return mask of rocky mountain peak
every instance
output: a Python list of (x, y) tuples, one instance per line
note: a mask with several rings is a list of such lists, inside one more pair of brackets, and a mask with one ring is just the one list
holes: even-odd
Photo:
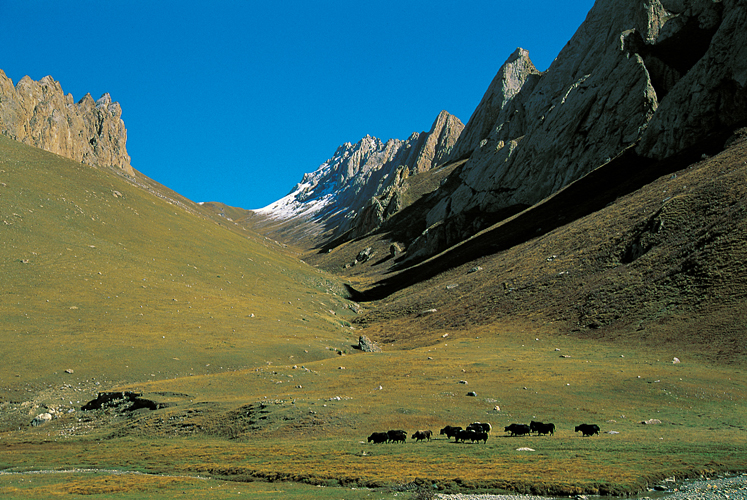
[(303, 234), (319, 234), (330, 230), (336, 236), (362, 234), (378, 226), (401, 207), (401, 195), (407, 188), (406, 180), (410, 174), (424, 172), (444, 162), (449, 155), (464, 126), (459, 119), (442, 110), (433, 123), (429, 132), (413, 133), (406, 140), (390, 139), (385, 142), (378, 138), (367, 135), (355, 143), (347, 142), (338, 147), (333, 156), (320, 166), (315, 172), (304, 174), (302, 181), (284, 198), (255, 212), (266, 217), (303, 228)]
[(735, 126), (747, 119), (747, 34), (739, 27), (747, 24), (747, 8), (743, 2), (730, 1), (636, 0), (597, 0), (586, 19), (546, 72), (537, 72), (526, 51), (518, 49), (503, 63), (453, 149), (450, 160), (469, 158), (435, 198), (440, 199), (427, 215), (427, 229), (410, 247), (407, 257), (431, 255), (460, 241), (492, 223), (497, 215), (531, 206), (631, 148), (641, 157), (660, 160), (677, 154), (718, 130)]
[(96, 101), (88, 94), (75, 104), (72, 94), (64, 94), (61, 85), (50, 76), (45, 76), (37, 82), (26, 75), (15, 85), (0, 69), (0, 133), (19, 141), (93, 166), (110, 166), (122, 169), (125, 173), (134, 176), (126, 146), (127, 133), (121, 117), (122, 107), (106, 92)]
[[(534, 87), (539, 81), (540, 73), (530, 59), (528, 51), (518, 47), (503, 64), (489, 86), (482, 99), (470, 118), (464, 131), (450, 156), (449, 160), (457, 160), (468, 156), (479, 147), (480, 143), (491, 135), (493, 126), (511, 122), (511, 118), (520, 111), (521, 105), (520, 98), (512, 107), (511, 102), (518, 96), (523, 97), (530, 95)], [(512, 135), (521, 136), (521, 130)], [(513, 129), (518, 128), (515, 123)]]
[(450, 114), (446, 111), (442, 110), (434, 121), (430, 130), (427, 134), (423, 145), (420, 149), (410, 168), (412, 174), (425, 172), (436, 166), (443, 164), (451, 154), (454, 145), (464, 129), (464, 124), (456, 117)]

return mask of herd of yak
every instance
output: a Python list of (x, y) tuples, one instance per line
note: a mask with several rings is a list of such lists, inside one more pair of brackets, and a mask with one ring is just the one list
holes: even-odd
[[(473, 422), (464, 429), (459, 426), (447, 426), (440, 430), (440, 435), (445, 435), (449, 439), (454, 438), (454, 442), (465, 442), (469, 441), (473, 443), (480, 442), (486, 443), (492, 427), (490, 423)], [(512, 423), (503, 429), (511, 436), (518, 436), (529, 435), (534, 431), (539, 435), (553, 435), (555, 430), (555, 424), (532, 421), (529, 425)], [(386, 432), (374, 432), (368, 438), (368, 442), (379, 443), (403, 443), (407, 441), (407, 432), (403, 430), (390, 430)], [(583, 437), (598, 435), (601, 429), (595, 424), (582, 424), (575, 427), (575, 432), (582, 432)], [(425, 440), (430, 441), (433, 434), (431, 430), (418, 430), (410, 437), (418, 442)]]

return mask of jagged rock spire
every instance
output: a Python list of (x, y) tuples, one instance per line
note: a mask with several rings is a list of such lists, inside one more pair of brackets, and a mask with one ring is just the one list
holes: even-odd
[(127, 133), (123, 122), (121, 106), (106, 93), (95, 102), (89, 93), (75, 104), (71, 94), (65, 95), (60, 84), (50, 76), (46, 76), (37, 82), (25, 75), (14, 88), (12, 81), (0, 69), (0, 133), (19, 141), (93, 166), (111, 166), (119, 168), (130, 175), (134, 174), (126, 148)]

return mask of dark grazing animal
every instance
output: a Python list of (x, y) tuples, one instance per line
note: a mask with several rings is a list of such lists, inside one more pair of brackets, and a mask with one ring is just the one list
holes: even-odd
[(407, 439), (407, 435), (406, 431), (402, 430), (388, 430), (387, 433), (389, 442), (400, 442), (405, 443)]
[(368, 438), (368, 442), (373, 442), (374, 444), (385, 443), (389, 440), (388, 435), (386, 432), (373, 432)]
[(430, 441), (432, 435), (432, 431), (430, 430), (418, 430), (412, 435), (412, 439), (416, 439), (418, 442), (425, 439), (425, 440)]
[(545, 423), (533, 421), (530, 424), (530, 428), (532, 432), (537, 432), (538, 435), (544, 435), (548, 434), (553, 435), (555, 430), (555, 425), (552, 423)]
[(476, 442), (483, 441), (483, 443), (486, 443), (488, 438), (488, 432), (482, 431), (474, 431), (472, 436), (471, 437), (472, 443)]
[(467, 429), (463, 430), (460, 430), (455, 437), (455, 443), (460, 441), (465, 442), (468, 440), (473, 443), (477, 442), (482, 441), (486, 444), (488, 437), (488, 433), (483, 431), (468, 430)]
[(455, 434), (455, 442), (461, 442), (459, 441), (465, 442), (468, 440), (470, 440), (474, 431), (461, 429)]
[(595, 434), (599, 435), (600, 429), (599, 425), (594, 424), (582, 424), (575, 427), (575, 432), (582, 431), (582, 437), (591, 436)]
[(529, 434), (531, 433), (531, 429), (529, 425), (523, 424), (518, 424), (514, 423), (504, 428), (506, 432), (509, 432), (511, 436), (519, 436)]
[(474, 433), (474, 431), (470, 430), (463, 429), (458, 431), (455, 436), (455, 442), (461, 442), (459, 441), (466, 442), (467, 440), (471, 440), (472, 436)]
[(467, 426), (467, 430), (473, 430), (479, 432), (484, 432), (489, 433), (492, 429), (491, 423), (487, 423), (475, 422), (473, 423), (472, 423)]
[(440, 430), (440, 435), (446, 435), (448, 439), (456, 436), (458, 432), (462, 430), (462, 427), (458, 426), (446, 426)]

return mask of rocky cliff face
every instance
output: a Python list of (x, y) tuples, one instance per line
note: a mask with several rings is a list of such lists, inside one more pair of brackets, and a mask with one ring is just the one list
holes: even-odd
[(390, 139), (386, 143), (375, 137), (367, 136), (354, 144), (346, 143), (339, 147), (333, 156), (312, 173), (305, 174), (301, 182), (285, 197), (255, 213), (277, 220), (283, 220), (295, 226), (302, 222), (304, 232), (319, 234), (330, 230), (334, 237), (347, 233), (350, 238), (366, 233), (374, 229), (402, 207), (402, 198), (407, 190), (407, 178), (412, 174), (426, 171), (444, 162), (449, 155), (464, 126), (459, 119), (442, 110), (428, 132), (414, 133), (406, 140)]
[(428, 230), (409, 247), (408, 257), (430, 255), (475, 233), (492, 222), (491, 215), (532, 205), (593, 170), (631, 146), (639, 156), (658, 159), (669, 157), (717, 130), (747, 120), (747, 33), (743, 28), (747, 20), (747, 5), (743, 1), (681, 0), (598, 0), (582, 25), (546, 72), (537, 72), (526, 51), (519, 49), (505, 61), (452, 151), (450, 160), (469, 158), (462, 168), (456, 170), (437, 196), (441, 199), (427, 216)]
[(129, 175), (134, 176), (126, 146), (127, 133), (121, 117), (122, 111), (119, 103), (113, 102), (108, 92), (95, 102), (89, 93), (75, 104), (71, 94), (64, 94), (60, 84), (47, 75), (37, 82), (26, 76), (15, 85), (0, 69), (0, 133), (22, 142), (92, 166), (113, 166), (121, 169)]

